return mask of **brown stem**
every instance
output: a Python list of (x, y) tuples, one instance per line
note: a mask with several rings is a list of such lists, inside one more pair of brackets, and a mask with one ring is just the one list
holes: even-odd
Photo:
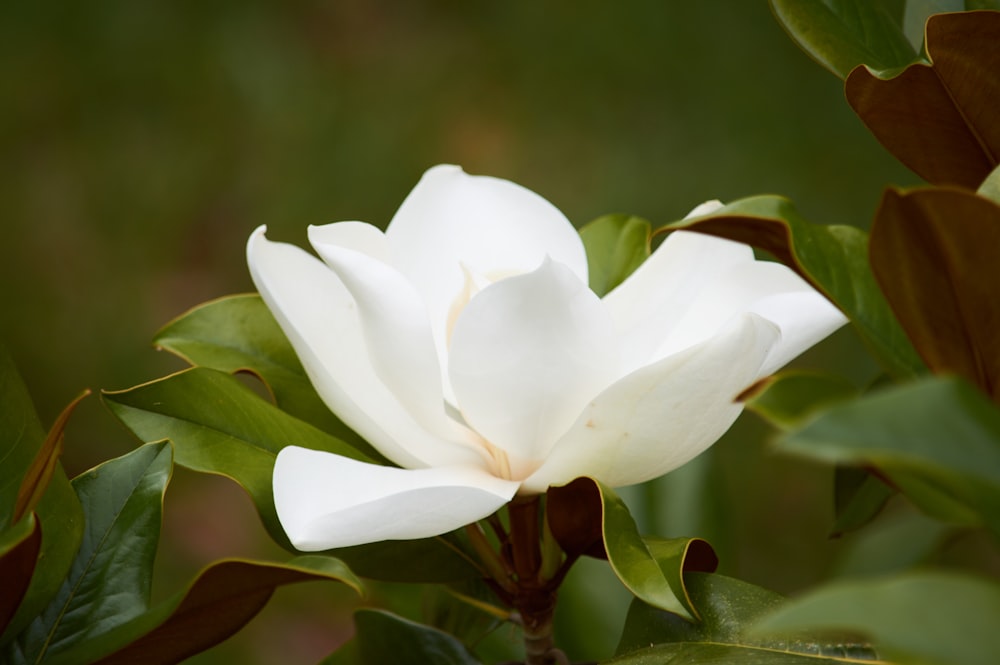
[(540, 499), (537, 495), (526, 498), (517, 498), (508, 505), (510, 520), (510, 530), (509, 534), (513, 567), (522, 584), (535, 582), (541, 565), (539, 514)]
[(540, 514), (541, 501), (538, 496), (514, 499), (508, 506), (510, 522), (509, 536), (511, 564), (517, 577), (517, 587), (512, 599), (513, 607), (518, 613), (523, 629), (525, 647), (526, 665), (554, 665), (566, 659), (554, 646), (553, 629), (553, 619), (557, 596), (558, 581), (554, 584), (542, 576), (542, 564)]

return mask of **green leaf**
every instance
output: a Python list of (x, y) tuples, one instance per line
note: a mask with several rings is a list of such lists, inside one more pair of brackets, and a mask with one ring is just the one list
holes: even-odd
[(361, 593), (361, 583), (342, 562), (329, 557), (312, 555), (299, 557), (283, 564), (240, 560), (227, 560), (216, 562), (201, 572), (188, 588), (160, 605), (91, 639), (64, 653), (52, 661), (56, 665), (89, 662), (101, 665), (130, 665), (134, 663), (149, 665), (171, 665), (209, 648), (231, 636), (255, 616), (266, 604), (277, 587), (305, 581), (330, 580), (344, 583)]
[(416, 623), (384, 611), (363, 609), (355, 613), (357, 651), (360, 656), (360, 665), (383, 665), (388, 662), (397, 665), (424, 665), (430, 663), (437, 665), (479, 665), (479, 661), (472, 656), (461, 642), (452, 636), (436, 629)]
[(38, 616), (60, 589), (72, 566), (83, 537), (84, 515), (80, 502), (61, 466), (57, 466), (46, 490), (36, 509), (36, 515), (40, 524), (42, 540), (37, 564), (28, 589), (15, 615), (0, 639), (0, 655), (4, 647)]
[(884, 483), (867, 469), (850, 467), (837, 467), (835, 471), (834, 484), (834, 501), (835, 521), (831, 529), (831, 537), (838, 537), (849, 531), (855, 530), (864, 526), (877, 516), (890, 498), (895, 494), (895, 490)]
[(456, 582), (480, 577), (482, 573), (467, 553), (459, 531), (437, 537), (415, 540), (381, 542), (331, 550), (327, 553), (343, 560), (360, 576), (389, 582), (438, 583)]
[(958, 379), (936, 377), (878, 392), (857, 401), (833, 407), (798, 431), (787, 434), (777, 442), (780, 450), (838, 464), (873, 467), (924, 511), (935, 517), (964, 524), (983, 524), (1000, 535), (1000, 412), (979, 392)]
[(248, 371), (261, 378), (271, 390), (277, 404), (283, 410), (349, 443), (370, 457), (379, 457), (368, 444), (338, 419), (322, 401), (311, 384), (293, 348), (258, 294), (245, 294), (226, 297), (205, 303), (185, 313), (160, 330), (153, 343), (195, 365), (230, 373)]
[(116, 416), (143, 441), (171, 440), (174, 444), (177, 463), (194, 470), (226, 476), (240, 484), (249, 492), (271, 536), (285, 548), (293, 551), (279, 523), (274, 509), (271, 479), (276, 454), (288, 444), (329, 452), (364, 461), (371, 461), (353, 447), (282, 411), (247, 388), (236, 378), (224, 372), (203, 368), (195, 368), (120, 392), (105, 392), (102, 397)]
[(835, 577), (854, 577), (880, 575), (896, 573), (919, 564), (931, 562), (934, 554), (954, 528), (914, 512), (902, 511), (886, 516), (871, 528), (857, 533), (845, 543), (846, 547), (839, 553), (834, 573)]
[(834, 74), (843, 78), (858, 65), (865, 64), (878, 70), (904, 66), (916, 60), (917, 54), (904, 33), (900, 21), (892, 16), (884, 4), (878, 0), (769, 0), (773, 13), (792, 39), (811, 57)]
[(852, 108), (884, 147), (905, 165), (928, 182), (938, 185), (952, 184), (975, 190), (997, 165), (1000, 158), (1000, 123), (995, 122), (996, 100), (1000, 98), (1000, 79), (995, 74), (1000, 68), (1000, 49), (995, 48), (1000, 38), (1000, 14), (994, 10), (933, 15), (926, 25), (926, 46), (932, 65), (916, 64), (889, 78), (883, 78), (862, 67), (855, 69), (845, 80), (845, 93)]
[(616, 287), (641, 265), (650, 256), (650, 246), (651, 224), (646, 220), (638, 217), (622, 214), (613, 214), (601, 217), (589, 223), (580, 229), (580, 235), (586, 251), (589, 270), (589, 286), (597, 295), (602, 297)]
[(73, 485), (83, 507), (86, 524), (83, 541), (69, 574), (59, 591), (42, 613), (8, 647), (6, 657), (10, 663), (39, 663), (50, 659), (144, 612), (148, 604), (154, 558), (159, 534), (163, 495), (172, 467), (170, 445), (159, 443), (144, 446), (127, 455), (105, 463), (75, 479)]
[(697, 624), (686, 621), (674, 614), (657, 609), (637, 600), (632, 603), (616, 653), (619, 657), (607, 662), (622, 665), (634, 665), (672, 662), (765, 665), (790, 665), (831, 663), (875, 659), (870, 650), (854, 645), (834, 644), (783, 638), (748, 638), (744, 633), (747, 627), (785, 603), (784, 598), (778, 594), (738, 580), (714, 574), (687, 574), (685, 580), (692, 600), (702, 618)]
[[(103, 398), (116, 416), (143, 441), (170, 439), (174, 445), (177, 463), (195, 470), (229, 477), (248, 491), (271, 537), (284, 548), (294, 552), (278, 520), (273, 504), (272, 473), (276, 454), (288, 444), (329, 452), (364, 461), (372, 461), (353, 447), (279, 409), (244, 386), (239, 379), (223, 372), (205, 368), (195, 368), (125, 391), (104, 393)], [(451, 581), (476, 575), (477, 571), (461, 554), (461, 549), (450, 536), (419, 541), (378, 543), (333, 551), (359, 574), (373, 578), (402, 581)]]
[(591, 478), (579, 478), (564, 486), (550, 488), (547, 497), (547, 515), (552, 533), (563, 549), (572, 555), (592, 551), (595, 538), (602, 542), (610, 566), (622, 583), (637, 597), (652, 605), (675, 613), (687, 619), (695, 619), (698, 615), (685, 590), (683, 573), (693, 571), (713, 571), (719, 563), (710, 545), (701, 539), (693, 538), (662, 539), (641, 537), (626, 505), (612, 490)]
[(747, 409), (759, 415), (772, 425), (780, 429), (788, 430), (799, 426), (818, 411), (831, 405), (848, 400), (858, 394), (858, 390), (847, 380), (836, 375), (792, 370), (773, 375), (762, 380), (740, 395), (739, 399), (744, 400)]
[(45, 433), (37, 417), (27, 390), (18, 373), (12, 359), (4, 347), (0, 346), (0, 532), (12, 525), (15, 520), (15, 508), (20, 487), (45, 437)]
[(868, 263), (868, 237), (863, 231), (849, 226), (811, 224), (802, 218), (787, 199), (775, 196), (756, 196), (734, 202), (709, 215), (683, 220), (657, 230), (656, 235), (679, 229), (692, 230), (746, 243), (769, 252), (782, 262), (795, 270), (841, 309), (850, 319), (875, 355), (892, 375), (901, 378), (916, 376), (925, 371), (920, 359), (893, 315), (875, 281)]
[(957, 374), (978, 386), (1000, 405), (1000, 262), (995, 254), (1000, 244), (1000, 205), (973, 193), (956, 189), (932, 188), (903, 193), (889, 188), (884, 194), (871, 233), (871, 262), (873, 271), (901, 325), (930, 369), (937, 373)]
[(924, 39), (924, 32), (927, 19), (934, 14), (987, 9), (1000, 10), (1000, 0), (906, 0), (903, 16), (903, 26), (904, 32), (915, 49), (920, 49)]
[(897, 662), (927, 665), (993, 665), (1000, 650), (1000, 633), (997, 629), (997, 619), (1000, 615), (1000, 585), (996, 581), (951, 572), (918, 572), (872, 581), (852, 581), (834, 582), (786, 604), (761, 620), (753, 629), (752, 635), (804, 630), (813, 631), (849, 631), (870, 637), (882, 654)]

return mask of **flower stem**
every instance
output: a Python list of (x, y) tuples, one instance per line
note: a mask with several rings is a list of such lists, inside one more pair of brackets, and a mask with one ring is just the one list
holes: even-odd
[(537, 496), (523, 498), (517, 498), (507, 506), (510, 521), (509, 538), (509, 548), (505, 555), (510, 557), (511, 565), (516, 576), (516, 588), (511, 598), (512, 605), (517, 612), (523, 629), (526, 665), (553, 665), (565, 661), (563, 654), (554, 647), (553, 620), (557, 597), (558, 582), (547, 578), (543, 570), (540, 517), (541, 499)]

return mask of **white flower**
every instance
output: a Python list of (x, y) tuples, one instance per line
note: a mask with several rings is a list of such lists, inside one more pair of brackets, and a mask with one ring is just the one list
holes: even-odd
[[(749, 246), (694, 233), (674, 232), (630, 278), (602, 299), (589, 290), (586, 256), (579, 235), (563, 214), (541, 197), (507, 180), (467, 175), (457, 166), (438, 166), (428, 171), (400, 207), (385, 233), (363, 222), (344, 222), (309, 228), (309, 240), (323, 261), (294, 246), (267, 241), (262, 227), (251, 235), (247, 250), (252, 279), (297, 352), (315, 388), (333, 412), (400, 468), (373, 465), (289, 445), (278, 454), (273, 479), (275, 507), (291, 542), (301, 550), (312, 551), (383, 540), (419, 538), (441, 534), (490, 515), (518, 493), (533, 494), (586, 475), (614, 487), (650, 480), (682, 465), (716, 442), (742, 411), (734, 396), (842, 325), (844, 316), (793, 272), (778, 263), (755, 261)], [(721, 205), (713, 202), (695, 209), (701, 215)]]

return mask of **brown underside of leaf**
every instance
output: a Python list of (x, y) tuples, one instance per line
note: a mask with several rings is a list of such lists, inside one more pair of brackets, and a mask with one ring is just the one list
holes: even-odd
[(845, 80), (845, 93), (850, 105), (883, 146), (905, 165), (930, 183), (976, 189), (1000, 160), (1000, 125), (997, 121), (997, 110), (1000, 105), (1000, 11), (976, 11), (931, 16), (926, 27), (927, 48), (932, 65), (914, 64), (892, 79), (880, 79), (863, 66), (856, 67)]
[(889, 189), (884, 195), (871, 231), (870, 252), (873, 272), (901, 325), (926, 363), (934, 372), (957, 374), (971, 381), (1000, 403), (1000, 230), (1000, 205), (960, 189), (934, 188), (902, 193)]

